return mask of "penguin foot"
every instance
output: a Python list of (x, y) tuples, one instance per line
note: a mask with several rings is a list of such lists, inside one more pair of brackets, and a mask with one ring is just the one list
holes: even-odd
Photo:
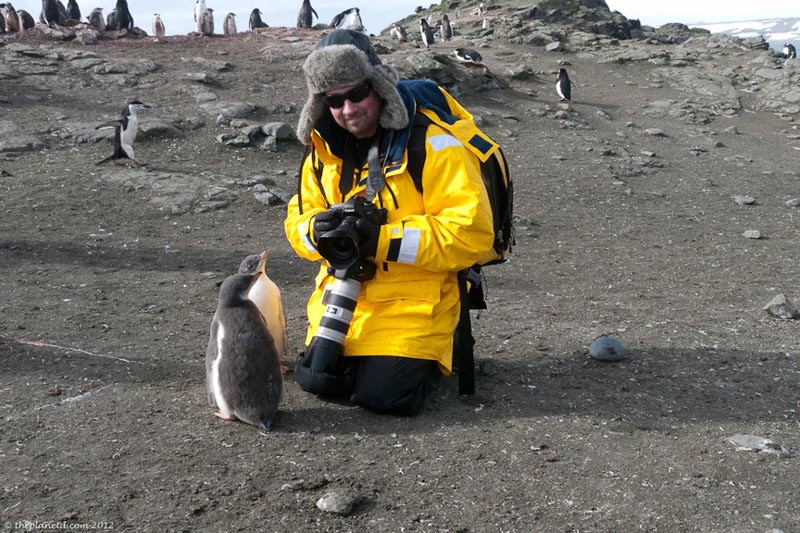
[(280, 371), (282, 375), (287, 375), (291, 370), (289, 366), (285, 364), (281, 363), (280, 366)]
[(215, 413), (216, 416), (224, 420), (231, 421), (233, 421), (238, 420), (236, 416), (232, 414), (228, 415), (220, 411), (219, 411)]

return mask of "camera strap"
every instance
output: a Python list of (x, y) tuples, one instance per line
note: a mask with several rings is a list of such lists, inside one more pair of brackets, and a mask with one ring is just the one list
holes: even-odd
[(385, 180), (380, 159), (380, 141), (381, 135), (379, 134), (374, 136), (372, 143), (368, 151), (367, 159), (368, 165), (368, 173), (366, 191), (365, 200), (371, 203), (385, 186)]

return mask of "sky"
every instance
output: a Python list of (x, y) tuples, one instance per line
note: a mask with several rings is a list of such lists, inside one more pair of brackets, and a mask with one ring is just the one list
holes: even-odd
[[(657, 26), (669, 22), (681, 22), (690, 24), (796, 17), (800, 17), (800, 0), (605, 0), (611, 9), (619, 11), (628, 18), (639, 19), (644, 25)], [(436, 4), (437, 0), (373, 0), (372, 5), (356, 0), (311, 0), (312, 6), (319, 15), (319, 22), (329, 23), (333, 16), (346, 9), (357, 6), (361, 9), (362, 20), (368, 32), (377, 34), (392, 23), (412, 14), (417, 6)], [(240, 31), (247, 30), (250, 11), (257, 6), (262, 12), (262, 20), (272, 26), (295, 26), (301, 0), (264, 0), (260, 3), (253, 0), (206, 0), (206, 6), (214, 9), (216, 31), (221, 34), (222, 22), (228, 12), (236, 13), (237, 26)], [(136, 25), (150, 34), (152, 30), (152, 13), (160, 13), (168, 35), (186, 34), (194, 30), (193, 11), (195, 0), (127, 0)], [(77, 0), (84, 18), (94, 7), (103, 7), (106, 14), (115, 7), (115, 0)], [(41, 0), (16, 0), (12, 2), (17, 9), (25, 9), (37, 18), (41, 8)]]

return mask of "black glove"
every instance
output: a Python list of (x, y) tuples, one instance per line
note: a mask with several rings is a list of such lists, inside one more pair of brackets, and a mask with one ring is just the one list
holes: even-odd
[(370, 220), (361, 217), (356, 223), (356, 230), (359, 236), (359, 255), (363, 258), (370, 258), (374, 257), (377, 251), (378, 241), (380, 230), (380, 225)]
[(327, 211), (321, 212), (315, 215), (313, 222), (313, 230), (312, 241), (316, 244), (318, 241), (320, 236), (325, 234), (327, 232), (337, 228), (341, 223), (341, 219), (333, 211), (329, 210)]

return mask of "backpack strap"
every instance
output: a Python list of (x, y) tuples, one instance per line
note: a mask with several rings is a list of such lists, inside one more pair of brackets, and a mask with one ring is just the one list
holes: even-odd
[(322, 177), (324, 168), (324, 164), (317, 157), (313, 145), (306, 145), (304, 156), (301, 159), (298, 175), (297, 196), (298, 194), (298, 205), (299, 213), (303, 214), (302, 191), (303, 167), (307, 158), (311, 157), (311, 164), (314, 175), (327, 206), (330, 207), (331, 204), (327, 198), (322, 182)]
[(407, 169), (413, 180), (415, 187), (421, 194), (423, 190), (422, 183), (422, 172), (426, 158), (426, 134), (428, 126), (432, 122), (428, 117), (418, 111), (414, 117), (411, 128), (407, 145)]

